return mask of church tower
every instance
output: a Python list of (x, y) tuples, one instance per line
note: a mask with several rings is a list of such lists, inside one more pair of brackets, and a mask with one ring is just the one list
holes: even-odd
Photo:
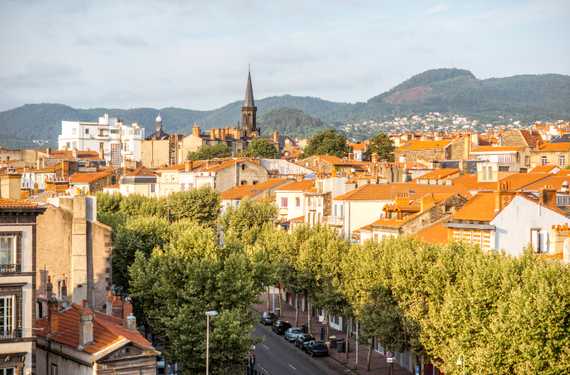
[(250, 72), (248, 70), (248, 78), (246, 87), (244, 103), (241, 109), (241, 120), (242, 128), (245, 130), (246, 136), (254, 136), (258, 135), (258, 130), (256, 126), (256, 115), (257, 107), (255, 106), (252, 85)]

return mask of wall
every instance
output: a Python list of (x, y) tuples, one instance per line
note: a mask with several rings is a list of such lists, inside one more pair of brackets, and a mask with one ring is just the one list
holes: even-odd
[(56, 364), (58, 371), (58, 375), (65, 375), (69, 374), (78, 375), (92, 375), (96, 374), (95, 368), (88, 366), (86, 362), (82, 364), (78, 361), (71, 360), (67, 353), (62, 355), (56, 354), (64, 351), (63, 346), (53, 342), (50, 343), (50, 353), (45, 346), (46, 344), (43, 339), (42, 342), (37, 344), (36, 355), (36, 373), (39, 375), (50, 374), (50, 369), (52, 364)]
[(141, 142), (141, 161), (142, 165), (148, 168), (157, 168), (162, 166), (169, 165), (169, 150), (170, 144), (169, 140), (146, 140)]
[[(289, 220), (303, 216), (304, 216), (306, 202), (305, 201), (303, 192), (298, 192), (276, 191), (275, 194), (275, 201), (278, 208), (278, 213), (282, 219)], [(287, 207), (282, 207), (282, 198), (287, 198)], [(296, 205), (296, 201), (297, 197), (299, 200), (299, 206)]]
[[(546, 250), (550, 230), (553, 225), (558, 225), (566, 223), (570, 224), (570, 220), (559, 213), (534, 203), (523, 197), (517, 195), (511, 202), (511, 203), (500, 212), (490, 224), (496, 226), (495, 239), (495, 248), (499, 250), (503, 250), (507, 253), (514, 256), (518, 256), (522, 254), (524, 249), (530, 244), (531, 236), (530, 232), (531, 228), (540, 228), (543, 241), (542, 245)], [(550, 243), (550, 252), (554, 251), (554, 243)]]
[(344, 201), (343, 235), (350, 240), (354, 230), (369, 224), (379, 219), (382, 214), (383, 206), (393, 201), (367, 201), (353, 200), (351, 201)]
[(250, 184), (263, 182), (268, 179), (268, 174), (266, 170), (258, 164), (250, 162), (238, 162), (233, 166), (220, 170), (216, 173), (215, 192), (222, 192), (232, 187), (244, 184)]

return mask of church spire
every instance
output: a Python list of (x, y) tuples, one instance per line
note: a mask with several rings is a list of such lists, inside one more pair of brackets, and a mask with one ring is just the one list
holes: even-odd
[(248, 71), (248, 77), (246, 86), (245, 97), (243, 105), (243, 107), (253, 107), (255, 106), (254, 101), (253, 91), (251, 79), (251, 74), (249, 68)]

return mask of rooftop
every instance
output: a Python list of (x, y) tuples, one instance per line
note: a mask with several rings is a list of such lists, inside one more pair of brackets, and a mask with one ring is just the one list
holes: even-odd
[(286, 179), (269, 179), (267, 181), (253, 185), (251, 184), (246, 185), (236, 186), (221, 193), (221, 200), (239, 200), (247, 198), (251, 198), (256, 196), (265, 191), (273, 189), (276, 187), (285, 183), (289, 180)]
[(450, 144), (453, 140), (448, 139), (444, 140), (413, 140), (397, 148), (398, 151), (417, 151), (435, 149), (440, 149), (444, 148)]

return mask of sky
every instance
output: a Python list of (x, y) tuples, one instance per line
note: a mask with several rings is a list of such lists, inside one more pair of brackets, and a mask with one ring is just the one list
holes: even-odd
[(329, 100), (347, 102), (364, 101), (387, 90), (413, 75), (432, 68), (452, 67), (469, 69), (480, 79), (521, 74), (570, 73), (570, 1), (566, 0), (435, 0), (321, 0), (217, 0), (93, 1), (71, 0), (45, 1), (0, 0), (0, 111), (31, 103), (61, 103), (80, 108), (106, 107), (119, 108), (151, 107), (160, 108), (172, 106), (201, 110), (213, 109), (243, 98), (248, 69), (250, 65), (256, 98), (288, 94), (319, 97)]

